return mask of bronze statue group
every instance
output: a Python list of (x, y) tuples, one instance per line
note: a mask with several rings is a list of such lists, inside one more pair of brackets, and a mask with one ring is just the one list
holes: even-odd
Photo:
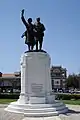
[[(28, 51), (33, 51), (35, 44), (36, 46), (36, 51), (43, 49), (42, 48), (43, 39), (44, 35), (45, 28), (43, 24), (40, 22), (40, 18), (36, 18), (36, 21), (33, 25), (32, 20), (32, 18), (30, 18), (26, 21), (24, 17), (24, 10), (23, 8), (21, 15), (21, 19), (26, 28), (26, 30), (22, 35), (21, 37), (23, 37), (21, 38), (25, 37), (25, 44), (29, 45), (28, 46)], [(38, 49), (38, 45), (39, 43), (39, 47)]]

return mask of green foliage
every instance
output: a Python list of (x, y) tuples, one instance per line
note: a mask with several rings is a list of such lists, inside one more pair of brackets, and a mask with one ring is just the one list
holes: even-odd
[(80, 105), (80, 100), (61, 100), (61, 102), (63, 102), (65, 104), (78, 105)]
[(10, 102), (14, 102), (18, 100), (16, 99), (0, 99), (0, 104), (9, 104)]
[(66, 84), (67, 88), (79, 88), (80, 86), (80, 75), (72, 74), (73, 75), (69, 75), (66, 81)]
[[(70, 99), (79, 100), (80, 98), (80, 94), (57, 94), (56, 97), (56, 99), (63, 100), (72, 100)], [(17, 93), (13, 94), (0, 94), (0, 99), (18, 99), (19, 98), (19, 94), (15, 94)]]
[(63, 100), (69, 100), (73, 99), (76, 100), (80, 99), (80, 94), (57, 94), (56, 97), (56, 99)]
[(0, 99), (18, 99), (19, 98), (19, 94), (0, 94)]

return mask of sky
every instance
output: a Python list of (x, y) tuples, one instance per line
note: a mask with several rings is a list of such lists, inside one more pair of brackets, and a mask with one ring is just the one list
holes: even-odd
[(24, 42), (24, 39), (21, 38), (22, 33), (24, 32), (26, 28), (25, 27), (22, 23), (20, 17), (21, 11), (24, 7), (25, 11), (25, 16), (26, 20), (30, 17), (32, 17), (34, 23), (36, 19), (36, 17), (40, 17), (41, 18), (41, 22), (45, 25), (46, 29), (44, 38), (43, 49), (47, 51), (51, 58), (51, 65), (57, 66), (60, 65), (65, 68), (66, 68), (69, 74), (74, 73), (79, 73), (80, 71), (80, 0), (0, 0), (0, 71), (3, 73), (12, 73), (20, 70), (20, 60), (21, 54), (23, 54), (27, 49), (27, 47)]

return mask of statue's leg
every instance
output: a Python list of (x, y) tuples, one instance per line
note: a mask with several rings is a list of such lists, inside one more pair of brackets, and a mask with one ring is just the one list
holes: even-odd
[(40, 38), (39, 43), (39, 50), (43, 49), (42, 48), (43, 38)]
[(38, 50), (38, 40), (36, 40), (36, 50)]
[(31, 48), (32, 51), (34, 47), (34, 46), (32, 43)]
[(33, 50), (34, 44), (34, 37), (31, 38), (31, 44), (30, 42), (31, 48), (31, 50)]
[(28, 44), (28, 49), (30, 52), (30, 44)]

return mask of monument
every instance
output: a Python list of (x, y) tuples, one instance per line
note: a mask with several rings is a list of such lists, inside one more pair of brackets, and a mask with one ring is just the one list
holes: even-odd
[[(37, 18), (37, 20), (38, 20), (36, 24), (32, 24), (32, 18), (29, 18), (27, 23), (26, 19), (25, 21), (23, 14), (24, 14), (24, 10), (22, 10), (22, 13), (21, 18), (23, 22), (26, 27), (26, 31), (25, 36), (26, 34), (26, 39), (28, 47), (28, 51), (22, 54), (20, 62), (21, 68), (21, 92), (18, 100), (15, 102), (10, 103), (6, 109), (4, 110), (17, 113), (21, 113), (25, 115), (27, 117), (36, 117), (53, 116), (57, 115), (61, 113), (64, 113), (68, 111), (68, 109), (64, 104), (60, 102), (55, 100), (55, 94), (52, 94), (51, 78), (50, 75), (50, 67), (51, 59), (49, 55), (46, 51), (42, 50), (42, 45), (45, 28), (43, 24), (40, 22), (40, 18)], [(34, 47), (32, 46), (36, 45), (36, 50), (33, 50)], [(40, 45), (38, 49), (38, 41)]]

